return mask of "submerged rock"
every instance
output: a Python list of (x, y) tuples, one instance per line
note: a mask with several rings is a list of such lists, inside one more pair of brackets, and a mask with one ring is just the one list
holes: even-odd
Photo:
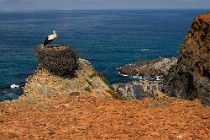
[(198, 99), (202, 103), (210, 105), (210, 12), (202, 15), (195, 19), (192, 24), (190, 31), (186, 35), (184, 42), (181, 48), (180, 53), (177, 64), (173, 66), (168, 75), (164, 77), (164, 81), (163, 92), (168, 95), (191, 100)]

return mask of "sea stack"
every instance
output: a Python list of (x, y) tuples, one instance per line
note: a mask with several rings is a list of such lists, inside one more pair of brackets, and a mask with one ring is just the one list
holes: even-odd
[(193, 22), (191, 28), (185, 37), (184, 42), (180, 50), (180, 53), (177, 64), (173, 66), (170, 70), (168, 75), (164, 77), (164, 81), (163, 92), (170, 96), (191, 100), (198, 99), (201, 103), (205, 104), (210, 105), (210, 12), (202, 15), (196, 18)]
[[(34, 99), (34, 96), (43, 97), (43, 95), (51, 96), (58, 95), (68, 94), (85, 96), (86, 95), (103, 98), (117, 98), (117, 95), (102, 75), (99, 74), (92, 66), (90, 62), (84, 59), (79, 58), (74, 48), (70, 46), (66, 45), (60, 45), (58, 46), (50, 47), (44, 46), (40, 46), (36, 47), (35, 51), (39, 62), (39, 65), (35, 73), (26, 79), (26, 83), (24, 89), (24, 95), (28, 98)], [(20, 97), (24, 99), (24, 96)]]

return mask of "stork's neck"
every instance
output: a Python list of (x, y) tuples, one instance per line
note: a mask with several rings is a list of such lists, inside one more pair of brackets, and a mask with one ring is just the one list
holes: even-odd
[(58, 37), (57, 36), (57, 33), (55, 32), (53, 32), (54, 36)]

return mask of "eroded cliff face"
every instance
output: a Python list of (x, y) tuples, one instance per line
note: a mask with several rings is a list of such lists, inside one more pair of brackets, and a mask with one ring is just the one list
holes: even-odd
[(191, 100), (197, 99), (202, 103), (210, 105), (210, 12), (202, 15), (195, 19), (193, 22), (190, 30), (185, 37), (184, 42), (180, 50), (180, 53), (177, 64), (170, 70), (168, 76), (164, 77), (164, 81), (163, 92), (168, 95)]
[(131, 100), (140, 100), (147, 97), (154, 97), (154, 92), (158, 90), (161, 91), (162, 87), (162, 81), (153, 81), (143, 80), (145, 81), (140, 80), (138, 81), (134, 81), (126, 83), (119, 83), (111, 85), (116, 89), (114, 90), (118, 93), (119, 93), (125, 97), (126, 99)]

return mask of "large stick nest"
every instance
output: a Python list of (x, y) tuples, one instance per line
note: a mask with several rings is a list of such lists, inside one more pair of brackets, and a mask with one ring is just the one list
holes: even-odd
[(49, 47), (45, 46), (37, 46), (35, 50), (35, 52), (41, 67), (47, 70), (51, 73), (59, 76), (71, 78), (75, 76), (75, 70), (79, 69), (78, 68), (78, 56), (75, 49), (72, 47), (64, 45), (62, 45), (60, 46)]

